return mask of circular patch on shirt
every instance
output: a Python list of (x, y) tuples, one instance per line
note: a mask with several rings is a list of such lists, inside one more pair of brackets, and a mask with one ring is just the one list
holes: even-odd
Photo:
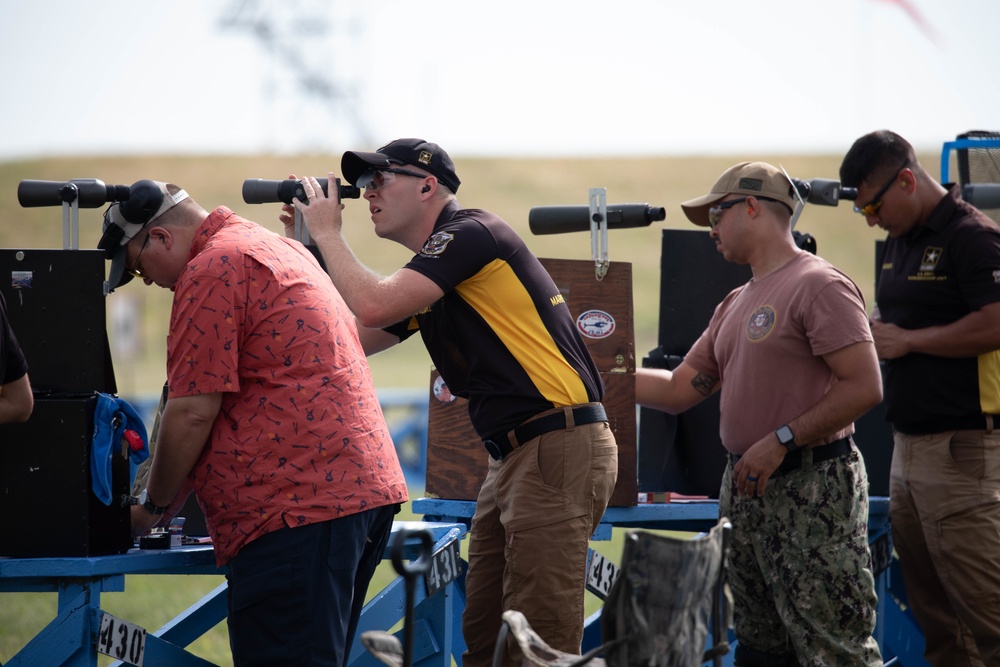
[(599, 310), (590, 310), (581, 314), (576, 321), (579, 331), (586, 337), (594, 339), (599, 339), (607, 337), (615, 330), (616, 326), (615, 320), (609, 313)]
[(750, 317), (747, 327), (747, 337), (752, 341), (758, 341), (766, 337), (772, 331), (776, 317), (774, 309), (771, 306), (765, 305), (759, 307)]
[(456, 397), (451, 393), (447, 385), (444, 381), (442, 377), (439, 376), (435, 378), (433, 385), (433, 394), (436, 399), (444, 403), (449, 403), (455, 400)]

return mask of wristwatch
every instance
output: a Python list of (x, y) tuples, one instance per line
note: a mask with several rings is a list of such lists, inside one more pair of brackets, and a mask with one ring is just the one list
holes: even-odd
[(795, 437), (794, 433), (788, 425), (784, 424), (775, 431), (779, 443), (787, 449), (789, 453), (795, 451), (800, 448), (795, 442)]
[(168, 507), (166, 506), (158, 506), (148, 499), (147, 489), (143, 489), (138, 500), (144, 509), (154, 515), (162, 515), (167, 511)]

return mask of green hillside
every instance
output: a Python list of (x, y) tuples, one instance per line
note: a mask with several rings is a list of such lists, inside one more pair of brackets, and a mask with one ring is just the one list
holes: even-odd
[[(636, 349), (638, 360), (657, 345), (661, 232), (663, 228), (697, 229), (684, 218), (678, 203), (705, 193), (722, 171), (739, 160), (760, 159), (782, 165), (797, 178), (836, 178), (841, 156), (744, 155), (727, 157), (682, 157), (527, 159), (457, 158), (456, 165), (463, 182), (458, 197), (464, 206), (489, 209), (503, 217), (521, 233), (538, 256), (590, 260), (591, 246), (589, 233), (534, 236), (527, 227), (530, 207), (542, 205), (587, 205), (589, 187), (607, 187), (608, 203), (646, 203), (667, 208), (667, 219), (644, 228), (609, 231), (610, 261), (633, 264)], [(111, 184), (129, 184), (144, 177), (181, 184), (206, 209), (222, 204), (278, 232), (278, 205), (247, 205), (241, 199), (242, 182), (247, 178), (283, 178), (291, 173), (324, 176), (330, 168), (339, 169), (339, 156), (306, 155), (302, 156), (145, 156), (49, 159), (0, 163), (0, 248), (58, 248), (63, 246), (61, 207), (23, 208), (17, 202), (17, 185), (22, 179), (59, 180), (94, 177)], [(120, 394), (130, 395), (155, 393), (163, 382), (165, 328), (169, 315), (171, 293), (133, 282), (109, 297), (109, 317), (126, 305), (136, 308), (141, 322), (137, 346), (124, 348), (113, 326), (109, 328)], [(817, 237), (819, 252), (854, 278), (872, 301), (874, 241), (881, 237), (843, 204), (835, 208), (808, 205), (796, 228)], [(375, 270), (390, 273), (408, 260), (409, 252), (396, 244), (375, 237), (364, 201), (348, 200), (345, 218), (350, 240), (357, 254)], [(371, 359), (378, 388), (413, 388), (426, 386), (430, 362), (419, 342), (413, 341)], [(80, 246), (93, 249), (100, 236), (102, 209), (83, 209), (80, 213)], [(923, 164), (936, 173), (939, 158), (925, 156)]]

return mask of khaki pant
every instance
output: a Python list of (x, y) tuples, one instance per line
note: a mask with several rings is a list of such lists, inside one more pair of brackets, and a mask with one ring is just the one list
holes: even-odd
[(927, 435), (895, 434), (890, 487), (890, 515), (894, 544), (900, 560), (910, 606), (925, 635), (925, 657), (934, 666), (1000, 665), (1000, 433), (977, 431), (951, 431)]
[(579, 654), (583, 631), (587, 549), (592, 534), (603, 515), (617, 479), (617, 445), (606, 421), (547, 433), (524, 444), (501, 461), (490, 460), (489, 471), (481, 489), (471, 527), (463, 631), (467, 649), (462, 658), (463, 667), (490, 667), (503, 611), (513, 609), (523, 612), (534, 630), (554, 648)]

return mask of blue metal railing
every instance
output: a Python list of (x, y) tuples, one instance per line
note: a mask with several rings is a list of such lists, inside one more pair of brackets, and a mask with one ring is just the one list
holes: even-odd
[(971, 148), (1000, 148), (1000, 138), (970, 138), (968, 139), (960, 139), (943, 143), (941, 158), (941, 182), (946, 183), (950, 181), (950, 151)]

